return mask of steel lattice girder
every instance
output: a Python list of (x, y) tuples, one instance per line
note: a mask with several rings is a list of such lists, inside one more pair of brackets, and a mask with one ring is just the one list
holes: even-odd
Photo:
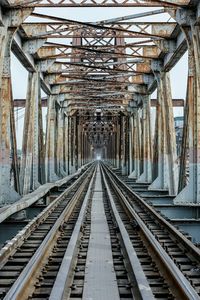
[(81, 0), (37, 0), (39, 1), (27, 0), (24, 1), (20, 0), (3, 0), (3, 4), (7, 6), (19, 6), (48, 7), (110, 7), (149, 7), (170, 6), (174, 7), (183, 6), (187, 6), (190, 2), (190, 0), (155, 0), (127, 0), (123, 1), (109, 0), (90, 0), (86, 2), (87, 1)]
[[(143, 22), (135, 22), (137, 23), (130, 22), (126, 22), (115, 24), (109, 24), (105, 26), (101, 25), (94, 25), (90, 23), (84, 23), (78, 22), (78, 24), (70, 23), (67, 19), (66, 22), (52, 23), (24, 23), (21, 27), (21, 33), (22, 37), (39, 38), (113, 38), (115, 30), (118, 34), (117, 37), (130, 38), (168, 38), (171, 36), (177, 25), (176, 23), (171, 23), (159, 22), (155, 23)], [(48, 18), (48, 16), (45, 17)]]
[[(108, 101), (112, 101), (108, 91), (112, 88), (113, 92), (115, 91), (119, 92), (118, 86), (124, 84), (123, 86), (127, 99), (131, 97), (126, 89), (130, 86), (129, 78), (131, 78), (132, 85), (141, 85), (141, 91), (146, 84), (152, 83), (153, 77), (151, 67), (151, 61), (155, 59), (159, 61), (161, 54), (169, 53), (168, 44), (170, 42), (170, 51), (173, 52), (175, 47), (175, 39), (180, 31), (179, 27), (176, 23), (156, 22), (112, 22), (113, 19), (100, 22), (101, 23), (87, 23), (78, 21), (68, 20), (52, 16), (32, 13), (33, 16), (47, 19), (51, 19), (57, 22), (33, 23), (25, 23), (21, 25), (18, 33), (29, 52), (29, 42), (31, 47), (33, 41), (57, 38), (69, 38), (79, 42), (69, 46), (69, 43), (64, 44), (46, 42), (33, 54), (34, 60), (42, 67), (48, 61), (52, 61), (43, 73), (45, 75), (44, 80), (46, 84), (51, 86), (53, 93), (62, 93), (69, 90), (68, 85), (72, 81), (84, 79), (85, 85), (88, 95), (92, 93), (91, 82), (97, 83), (101, 83), (101, 88), (104, 92), (102, 98), (105, 97)], [(76, 87), (71, 85), (70, 93), (77, 97)], [(125, 43), (126, 38), (133, 38), (137, 40), (133, 43)], [(137, 58), (142, 60), (134, 63), (130, 61)], [(165, 10), (151, 12), (153, 13), (161, 13)], [(124, 20), (128, 19), (131, 16), (126, 16)], [(39, 2), (44, 5), (44, 0)], [(140, 0), (136, 2), (140, 6)], [(109, 79), (116, 79), (115, 82)], [(138, 41), (138, 38), (143, 39)]]

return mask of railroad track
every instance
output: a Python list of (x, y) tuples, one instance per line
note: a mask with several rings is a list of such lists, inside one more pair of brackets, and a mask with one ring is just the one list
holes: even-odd
[[(104, 218), (99, 218), (104, 224), (107, 223), (107, 234), (109, 234), (109, 244), (112, 262), (112, 272), (115, 272), (114, 280), (116, 280), (116, 285), (111, 283), (107, 285), (102, 277), (98, 273), (101, 268), (101, 261), (99, 262), (96, 256), (102, 257), (106, 260), (107, 254), (97, 248), (94, 257), (90, 252), (90, 247), (93, 249), (92, 245), (90, 244), (94, 237), (89, 235), (93, 234), (92, 224), (94, 217), (91, 216), (91, 210), (92, 202), (89, 208), (85, 222), (83, 235), (82, 236), (77, 258), (72, 275), (72, 280), (70, 286), (71, 288), (68, 289), (64, 299), (98, 299), (106, 299), (108, 294), (111, 299), (133, 299), (133, 296), (131, 282), (132, 271), (126, 265), (125, 260), (128, 264), (127, 255), (123, 252), (124, 246), (120, 240), (116, 223), (111, 212), (109, 201), (109, 198), (105, 189), (103, 182), (98, 181), (97, 187), (98, 191), (102, 191), (101, 198), (102, 202), (101, 211), (104, 211)], [(88, 266), (94, 258), (94, 269), (97, 272), (93, 275), (98, 277), (93, 281), (87, 278)], [(100, 244), (101, 236), (97, 236), (94, 243), (99, 242), (99, 247), (108, 247), (108, 244)], [(97, 287), (102, 284), (102, 290), (95, 294), (94, 290), (99, 288)], [(95, 234), (99, 233), (98, 229), (94, 229)], [(103, 234), (107, 235), (101, 228)], [(107, 279), (106, 271), (104, 275)], [(90, 269), (89, 273), (93, 273)], [(94, 194), (90, 197), (93, 198)], [(115, 292), (111, 291), (112, 288)]]
[(161, 216), (149, 205), (141, 198), (128, 186), (113, 173), (106, 165), (102, 166), (105, 170), (111, 186), (114, 190), (120, 200), (120, 204), (130, 215), (135, 227), (142, 230), (142, 234), (146, 236), (149, 249), (155, 251), (156, 247), (158, 252), (154, 255), (160, 258), (163, 267), (159, 269), (164, 271), (165, 267), (170, 267), (171, 271), (166, 269), (166, 273), (170, 274), (169, 278), (173, 279), (172, 285), (175, 286), (177, 291), (180, 285), (181, 289), (185, 291), (185, 295), (177, 299), (199, 299), (200, 291), (200, 250), (188, 239), (165, 219)]
[(41, 218), (37, 225), (32, 226), (26, 234), (22, 233), (21, 241), (6, 253), (0, 261), (0, 285), (1, 299), (7, 300), (16, 299), (22, 300), (27, 299), (41, 300), (46, 299), (54, 300), (73, 299), (107, 299), (111, 300), (126, 299), (175, 299), (179, 300), (190, 299), (199, 299), (199, 250), (189, 241), (169, 224), (150, 207), (146, 207), (143, 202), (104, 165), (99, 164), (88, 169), (73, 185), (65, 191), (62, 200), (51, 213)]
[[(24, 282), (27, 275), (31, 268), (31, 264), (34, 265), (47, 249), (47, 245), (53, 245), (53, 241), (58, 239), (58, 243), (62, 236), (62, 232), (65, 225), (63, 221), (68, 218), (71, 211), (76, 205), (77, 199), (82, 200), (88, 188), (89, 182), (94, 171), (94, 166), (91, 166), (69, 187), (45, 209), (34, 219), (14, 238), (0, 250), (0, 299), (17, 299), (18, 292), (22, 287), (20, 283)], [(67, 226), (69, 236), (68, 240), (70, 239), (71, 229), (72, 225)]]

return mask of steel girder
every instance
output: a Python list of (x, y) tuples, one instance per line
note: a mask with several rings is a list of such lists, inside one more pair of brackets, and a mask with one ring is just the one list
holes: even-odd
[[(153, 178), (152, 186), (168, 189), (171, 195), (175, 195), (177, 191), (177, 172), (173, 172), (176, 164), (171, 92), (169, 77), (167, 72), (173, 67), (189, 47), (192, 58), (192, 66), (199, 65), (197, 54), (199, 50), (199, 35), (194, 27), (194, 23), (188, 23), (188, 19), (197, 21), (198, 17), (193, 8), (195, 1), (182, 0), (178, 1), (140, 1), (140, 0), (120, 2), (110, 0), (85, 2), (79, 1), (26, 1), (4, 0), (2, 4), (2, 25), (5, 21), (5, 12), (10, 11), (10, 22), (4, 33), (8, 39), (14, 25), (16, 35), (8, 42), (14, 52), (23, 64), (32, 74), (29, 74), (28, 102), (26, 109), (26, 125), (24, 136), (24, 149), (20, 183), (21, 191), (25, 193), (42, 183), (41, 174), (38, 168), (38, 158), (44, 164), (44, 145), (42, 140), (41, 111), (41, 97), (38, 91), (41, 85), (48, 95), (48, 111), (45, 156), (46, 174), (45, 180), (51, 181), (74, 171), (81, 162), (76, 163), (76, 158), (81, 159), (77, 152), (77, 131), (79, 136), (82, 127), (78, 123), (77, 112), (90, 111), (94, 113), (96, 109), (103, 109), (106, 113), (110, 112), (121, 117), (114, 123), (118, 131), (112, 131), (112, 146), (116, 143), (118, 150), (115, 154), (115, 161), (117, 165), (121, 164), (124, 175), (130, 173), (139, 181), (144, 180), (149, 183)], [(77, 6), (104, 6), (163, 7), (175, 18), (177, 22), (127, 22), (128, 17), (120, 21), (103, 21), (99, 23), (89, 23), (63, 19), (47, 15), (43, 15), (33, 12), (32, 17), (47, 19), (44, 23), (31, 23), (20, 22), (16, 24), (16, 17), (25, 16), (28, 6), (30, 15), (34, 7), (64, 7)], [(150, 102), (149, 95), (157, 86), (159, 91), (157, 103), (157, 142), (156, 146), (158, 157), (159, 167), (154, 177), (151, 171), (154, 167), (152, 159), (152, 146), (150, 136)], [(190, 184), (187, 188), (191, 193), (191, 186), (196, 188), (189, 202), (199, 202), (199, 193), (200, 185), (198, 181), (199, 157), (194, 155), (199, 154), (199, 146), (194, 137), (189, 136), (189, 141), (191, 152), (190, 164), (191, 168), (191, 179)], [(1, 61), (1, 66), (4, 71), (2, 90), (3, 108), (1, 116), (6, 113), (8, 122), (11, 108), (8, 104), (11, 98), (9, 65), (10, 61), (10, 55), (6, 55)], [(194, 95), (192, 105), (196, 117), (198, 116), (199, 104), (194, 101), (199, 98), (199, 71), (197, 67), (189, 83), (189, 94)], [(1, 153), (5, 154), (4, 148), (4, 140), (9, 136), (10, 130), (4, 131), (5, 123), (1, 117)], [(186, 125), (198, 136), (198, 120), (192, 121), (190, 109), (189, 118)], [(92, 149), (83, 136), (85, 150), (87, 154), (85, 163)], [(91, 133), (89, 137), (91, 143), (99, 141), (97, 134)], [(9, 151), (6, 151), (7, 173), (10, 168)], [(128, 153), (133, 156), (134, 164), (128, 162)], [(9, 190), (11, 184), (1, 178), (1, 185), (6, 183)], [(176, 202), (185, 201), (180, 194)], [(113, 147), (109, 148), (109, 154), (112, 158)], [(135, 145), (135, 152), (131, 153), (131, 146)], [(188, 37), (188, 32), (193, 38), (192, 42)], [(109, 135), (103, 137), (108, 141)], [(189, 25), (191, 32), (186, 31)], [(65, 156), (69, 158), (67, 164)], [(196, 13), (199, 14), (199, 6)], [(42, 155), (38, 157), (40, 151)]]

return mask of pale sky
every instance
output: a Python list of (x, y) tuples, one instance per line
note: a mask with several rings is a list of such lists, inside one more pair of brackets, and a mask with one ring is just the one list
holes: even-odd
[[(139, 9), (137, 8), (87, 8), (41, 8), (36, 11), (45, 14), (53, 15), (73, 20), (78, 20), (82, 21), (93, 22), (112, 18), (119, 17), (146, 11), (151, 9), (141, 8)], [(171, 77), (172, 90), (172, 94), (173, 98), (184, 98), (185, 100), (188, 67), (187, 66), (187, 54), (185, 54), (178, 63), (173, 69), (170, 73)], [(12, 70), (13, 94), (14, 98), (26, 98), (27, 80), (28, 73), (12, 54), (11, 66)], [(21, 109), (18, 113), (18, 121), (16, 121), (16, 125), (17, 137), (18, 148), (21, 148), (23, 127), (23, 121), (24, 109)], [(163, 14), (150, 17), (143, 18), (142, 20), (147, 21), (168, 21), (170, 18), (168, 14)], [(174, 115), (182, 115), (183, 111), (182, 109), (174, 109)], [(27, 20), (30, 21), (42, 21), (32, 17)], [(156, 96), (156, 92), (152, 96), (154, 99)], [(46, 109), (43, 114), (45, 120)], [(138, 21), (142, 19), (134, 19)]]

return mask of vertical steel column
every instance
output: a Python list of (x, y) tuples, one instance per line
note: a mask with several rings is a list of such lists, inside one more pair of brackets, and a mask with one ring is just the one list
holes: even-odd
[(164, 106), (162, 94), (162, 86), (160, 82), (160, 76), (158, 80), (157, 97), (157, 101), (156, 120), (155, 137), (156, 139), (154, 143), (154, 150), (157, 156), (157, 177), (149, 187), (149, 189), (163, 189), (167, 190), (168, 188), (167, 164), (166, 161), (166, 135), (165, 131), (166, 129), (164, 115)]
[(184, 109), (184, 118), (183, 133), (181, 146), (181, 150), (180, 165), (179, 178), (178, 193), (179, 193), (183, 190), (187, 183), (187, 178), (186, 169), (187, 165), (188, 147), (188, 127), (189, 109), (189, 80), (189, 74), (188, 73), (187, 88), (186, 101)]
[[(12, 166), (12, 172), (14, 176), (14, 187), (17, 192), (20, 193), (20, 189), (19, 174), (19, 165), (17, 149), (17, 141), (15, 125), (14, 105), (14, 102), (12, 98), (11, 105), (11, 114), (10, 119), (11, 117), (11, 148)], [(11, 91), (11, 97), (12, 95), (12, 89)]]
[(88, 161), (88, 135), (86, 132), (85, 139), (85, 163), (89, 162)]
[(140, 166), (141, 148), (141, 124), (140, 119), (139, 112), (138, 108), (133, 108), (133, 153), (133, 170), (129, 177), (130, 178), (138, 179), (140, 175)]
[(82, 137), (82, 165), (84, 165), (85, 155), (85, 145), (84, 140), (85, 132), (83, 131), (81, 135)]
[(77, 156), (78, 162), (77, 160), (78, 167), (79, 169), (82, 165), (81, 157), (82, 153), (82, 140), (81, 142), (82, 136), (82, 124), (80, 119), (79, 117), (79, 121), (77, 127), (77, 152), (78, 152)]
[(121, 116), (121, 150), (122, 148), (121, 155), (121, 169), (122, 175), (126, 175), (126, 133), (125, 120), (125, 116)]
[(113, 132), (111, 132), (110, 141), (110, 160), (112, 165), (114, 166), (114, 143), (113, 136)]
[(64, 140), (64, 169), (66, 174), (68, 175), (69, 173), (69, 145), (68, 128), (68, 115), (64, 113), (64, 132), (63, 130), (64, 134), (63, 138)]
[(113, 152), (114, 150), (113, 154), (114, 158), (113, 156), (113, 164), (116, 169), (117, 162), (116, 164), (117, 157), (117, 153), (116, 140), (117, 136), (116, 129), (116, 123), (114, 122), (113, 137)]
[(126, 175), (130, 174), (129, 173), (129, 119), (127, 115), (126, 114), (125, 121), (125, 146), (126, 144), (125, 151), (125, 159), (126, 171)]
[(188, 10), (182, 10), (180, 9), (177, 13), (176, 18), (181, 26), (182, 30), (185, 34), (188, 45), (189, 65), (188, 88), (187, 102), (188, 110), (188, 116), (186, 115), (186, 120), (185, 125), (187, 127), (189, 142), (189, 182), (186, 186), (177, 196), (174, 201), (176, 204), (183, 203), (200, 203), (200, 137), (200, 71), (200, 26), (196, 24), (196, 12)]
[[(41, 136), (42, 124), (42, 120), (39, 119), (42, 118), (41, 106), (40, 83), (40, 72), (36, 72), (32, 73), (29, 73), (28, 86), (27, 96), (26, 103), (24, 125), (23, 139), (22, 152), (22, 158), (20, 172), (20, 178), (21, 190), (24, 195), (35, 189), (39, 187), (41, 180), (41, 168), (44, 167), (43, 154), (43, 139)], [(42, 145), (39, 144), (42, 143)]]
[(117, 151), (116, 142), (117, 136), (116, 129), (115, 127), (114, 134), (114, 165), (115, 169), (117, 165)]
[[(42, 185), (43, 184), (46, 182), (45, 171), (45, 145), (44, 136), (43, 123), (42, 106), (41, 91), (40, 84), (38, 86), (38, 147), (39, 155), (38, 153), (39, 163), (39, 167), (38, 165), (39, 173), (39, 181)], [(39, 77), (39, 81), (40, 83), (40, 78)]]
[(74, 117), (74, 173), (78, 168), (78, 150), (79, 152), (78, 143), (79, 145), (78, 136), (78, 119), (77, 115), (75, 116)]
[(72, 157), (72, 118), (73, 117), (69, 116), (69, 129), (68, 127), (69, 131), (68, 135), (69, 139), (69, 174), (72, 174), (73, 172), (72, 167), (73, 169), (72, 164), (73, 164)]
[(3, 56), (3, 60), (4, 64), (1, 76), (1, 91), (0, 89), (1, 94), (0, 101), (0, 192), (1, 190), (0, 197), (0, 204), (9, 203), (13, 202), (21, 197), (18, 194), (11, 185), (11, 171), (12, 167), (11, 150), (11, 121), (12, 99), (11, 79), (10, 64), (10, 46), (13, 34), (13, 32), (9, 30), (6, 37), (7, 41), (3, 47), (5, 49), (2, 49), (1, 52), (4, 50)]
[(143, 164), (143, 172), (138, 179), (137, 182), (141, 182), (150, 183), (152, 182), (152, 146), (151, 127), (150, 108), (150, 98), (147, 94), (147, 96), (142, 96), (143, 103), (142, 114), (143, 132), (142, 139), (141, 144), (142, 142), (143, 156), (142, 162)]
[(109, 163), (112, 164), (112, 135), (111, 134), (113, 133), (110, 133), (109, 138), (108, 144), (109, 154), (109, 158), (108, 156), (109, 160)]
[(165, 72), (157, 74), (158, 92), (158, 96), (157, 119), (156, 124), (157, 126), (155, 135), (157, 142), (155, 151), (157, 152), (158, 158), (158, 176), (149, 187), (149, 189), (159, 189), (168, 190), (170, 195), (176, 195), (178, 186), (178, 166), (176, 150), (176, 146), (175, 131), (174, 122), (172, 101), (170, 80), (169, 73)]
[(173, 107), (172, 100), (171, 85), (169, 73), (164, 73), (163, 76), (163, 96), (164, 108), (166, 131), (166, 143), (167, 153), (168, 175), (168, 183), (169, 195), (177, 195), (178, 189), (178, 175), (179, 169), (177, 155), (176, 140), (175, 127), (174, 120)]
[(57, 111), (57, 174), (61, 177), (67, 176), (66, 175), (64, 168), (64, 133), (63, 135), (64, 129), (64, 113), (62, 109), (60, 107)]
[(121, 144), (122, 149), (121, 156), (121, 163), (122, 175), (127, 175), (128, 171), (128, 151), (129, 147), (128, 142), (128, 126), (127, 121), (128, 123), (128, 117), (126, 116), (122, 116), (121, 127), (121, 140), (122, 146)]
[(112, 165), (115, 166), (115, 147), (114, 136), (114, 132), (112, 132)]
[[(122, 169), (121, 170), (122, 174), (127, 175), (126, 154), (127, 148), (127, 144), (126, 136), (127, 138), (125, 125), (126, 123), (125, 118), (122, 114), (120, 117), (119, 131), (119, 135), (117, 139), (117, 146), (119, 146), (118, 150), (116, 151), (119, 151), (119, 158), (117, 158), (117, 167)], [(117, 58), (117, 61), (121, 63), (120, 69), (122, 70), (126, 70), (127, 68), (126, 64), (127, 59), (122, 56)], [(118, 45), (125, 45), (125, 39), (122, 37), (117, 37), (116, 35), (115, 44)], [(117, 50), (118, 53), (125, 54), (125, 48), (122, 47)], [(118, 78), (119, 81), (123, 81), (123, 77), (122, 79)]]
[(56, 164), (55, 159), (55, 155), (56, 151), (55, 146), (56, 141), (55, 138), (56, 116), (55, 105), (55, 96), (51, 95), (48, 98), (48, 106), (47, 119), (46, 138), (46, 164), (46, 181), (51, 182), (58, 180), (58, 175), (57, 177), (55, 165)]
[(120, 152), (121, 148), (120, 150), (121, 144), (121, 136), (120, 138), (121, 131), (119, 121), (119, 117), (117, 118), (116, 127), (116, 167), (119, 168), (120, 168), (120, 164), (121, 150)]
[(83, 130), (81, 133), (81, 165), (84, 165), (84, 159), (85, 153), (84, 138), (85, 134)]
[[(153, 181), (157, 178), (158, 174), (158, 137), (160, 125), (160, 104), (157, 102), (156, 111), (155, 127), (154, 131), (153, 142), (153, 149), (152, 166), (152, 179)], [(157, 101), (158, 101), (158, 93), (157, 95)]]
[[(10, 203), (15, 201), (20, 198), (19, 194), (15, 190), (11, 183), (11, 173), (12, 167), (16, 168), (18, 163), (12, 164), (13, 156), (16, 152), (16, 148), (12, 153), (11, 151), (11, 145), (16, 147), (16, 143), (12, 143), (13, 138), (14, 138), (12, 130), (14, 127), (11, 128), (11, 123), (13, 123), (12, 106), (12, 99), (11, 76), (10, 59), (11, 45), (14, 34), (16, 30), (19, 26), (31, 13), (31, 9), (17, 10), (19, 9), (7, 9), (5, 13), (2, 13), (2, 17), (3, 25), (0, 29), (0, 45), (1, 43), (0, 52), (0, 192), (0, 204)], [(18, 174), (17, 169), (13, 173)]]
[(81, 134), (81, 165), (84, 165), (84, 132), (82, 129)]
[(129, 119), (129, 176), (132, 173), (133, 169), (133, 118), (132, 114), (130, 114)]
[(86, 132), (85, 139), (85, 163), (88, 163), (88, 139), (87, 141), (88, 136)]
[(77, 169), (77, 158), (78, 160), (77, 153), (77, 117), (75, 116), (73, 116), (73, 123), (72, 140), (73, 140), (72, 145), (72, 160), (73, 162), (72, 167), (73, 165), (72, 169), (73, 174)]
[(70, 116), (69, 121), (69, 170), (70, 174), (72, 174), (74, 173), (76, 169), (75, 165), (76, 153), (76, 143), (76, 117), (72, 116)]

